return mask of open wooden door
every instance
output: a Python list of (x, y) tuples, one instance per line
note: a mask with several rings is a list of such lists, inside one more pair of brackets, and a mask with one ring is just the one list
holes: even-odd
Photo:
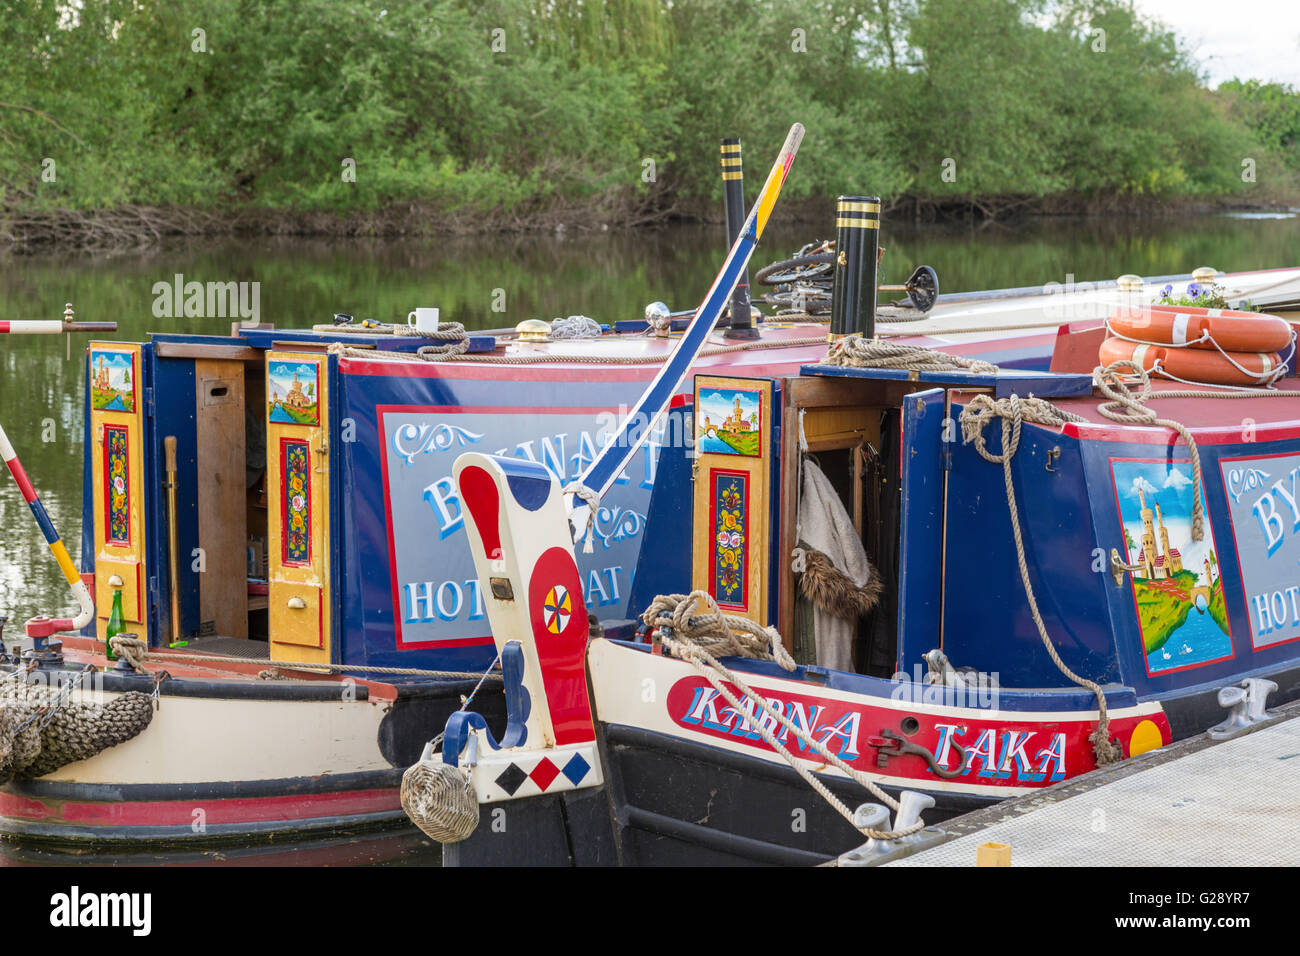
[(267, 355), (267, 464), (269, 607), (269, 636), (272, 659), (329, 663), (331, 651), (329, 532), (328, 359), (325, 355), (270, 351)]
[(695, 439), (698, 456), (694, 470), (693, 517), (692, 588), (711, 594), (725, 613), (747, 617), (763, 625), (770, 624), (769, 615), (770, 498), (772, 455), (773, 386), (770, 380), (697, 376), (695, 380)]

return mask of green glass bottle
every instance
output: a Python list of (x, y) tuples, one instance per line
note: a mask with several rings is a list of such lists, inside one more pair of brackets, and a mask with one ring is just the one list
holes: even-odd
[(122, 585), (117, 583), (114, 587), (114, 594), (112, 606), (106, 630), (105, 640), (106, 646), (106, 658), (110, 661), (116, 661), (118, 657), (111, 644), (111, 639), (125, 630), (122, 606)]

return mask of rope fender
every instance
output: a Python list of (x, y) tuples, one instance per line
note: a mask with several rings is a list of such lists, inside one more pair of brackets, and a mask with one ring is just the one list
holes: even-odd
[(66, 700), (63, 692), (22, 682), (22, 671), (0, 687), (0, 785), (15, 779), (32, 779), (52, 772), (68, 764), (92, 757), (111, 747), (137, 737), (150, 723), (155, 712), (150, 694), (135, 691), (127, 692), (104, 704), (73, 703)]

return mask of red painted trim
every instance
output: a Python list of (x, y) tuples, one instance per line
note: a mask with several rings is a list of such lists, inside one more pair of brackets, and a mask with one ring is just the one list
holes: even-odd
[(0, 333), (8, 333), (10, 330), (10, 322), (6, 320), (0, 320)]
[[(1145, 643), (1140, 624), (1134, 577), (1130, 572), (1129, 577), (1134, 619), (1138, 624), (1138, 636), (1141, 643), (1140, 653), (1148, 678), (1158, 678), (1235, 658), (1235, 643), (1231, 630), (1230, 615), (1227, 619), (1229, 644), (1232, 652), (1218, 658), (1152, 672), (1149, 665), (1149, 655), (1145, 650)], [(1191, 465), (1190, 458), (1181, 459), (1149, 458), (1112, 458), (1108, 459), (1121, 535), (1124, 531), (1124, 522), (1114, 468), (1114, 462), (1129, 462), (1171, 465), (1182, 464)], [(1209, 513), (1209, 507), (1202, 484), (1201, 490), (1206, 510), (1205, 525), (1218, 558), (1218, 547)], [(1126, 544), (1124, 551), (1125, 557), (1130, 558)], [(1225, 587), (1225, 605), (1227, 596)]]
[(400, 797), (396, 787), (333, 793), (246, 798), (163, 801), (47, 801), (0, 791), (0, 817), (28, 820), (41, 820), (85, 826), (128, 827), (191, 826), (194, 822), (194, 812), (200, 805), (205, 812), (205, 824), (209, 826), (273, 822), (303, 822), (316, 817), (361, 815), (400, 809)]
[(36, 500), (37, 494), (17, 456), (9, 460), (6, 464), (26, 503), (30, 504)]
[[(1162, 427), (1123, 426), (1098, 423), (1082, 423), (1066, 422), (1061, 432), (1066, 436), (1091, 441), (1107, 441), (1143, 444), (1166, 444), (1173, 448), (1181, 440), (1176, 432)], [(1246, 444), (1240, 426), (1215, 426), (1189, 429), (1198, 445)], [(1264, 423), (1256, 426), (1253, 443), (1300, 438), (1300, 420), (1295, 421)]]
[[(1255, 642), (1256, 630), (1253, 626), (1245, 579), (1240, 562), (1240, 550), (1237, 541), (1235, 523), (1232, 519), (1231, 502), (1226, 480), (1223, 484), (1229, 524), (1234, 546), (1234, 555), (1239, 579), (1242, 585), (1242, 605), (1247, 621), (1251, 642), (1252, 653), (1267, 650), (1300, 640), (1300, 633), (1291, 638), (1261, 645)], [(1223, 462), (1245, 461), (1256, 462), (1273, 458), (1292, 457), (1295, 452), (1283, 452), (1268, 455), (1223, 457), (1219, 459), (1221, 480), (1223, 476)]]
[[(104, 507), (104, 531), (105, 545), (125, 550), (131, 548), (131, 492), (130, 479), (132, 467), (130, 451), (130, 433), (128, 424), (117, 424), (103, 423), (102, 428), (101, 443), (103, 447), (102, 456)], [(125, 470), (124, 479), (126, 502), (127, 536), (125, 540), (111, 538), (111, 473), (109, 465), (109, 431), (122, 431), (125, 435)]]
[(649, 381), (652, 377), (658, 366), (601, 366), (597, 364), (586, 364), (579, 366), (523, 366), (470, 363), (463, 364), (422, 362), (406, 364), (390, 361), (342, 358), (339, 363), (339, 369), (342, 374), (396, 377), (462, 379), (497, 381), (552, 381), (591, 382), (595, 377), (602, 381)]
[[(751, 557), (750, 550), (750, 493), (753, 476), (748, 471), (722, 468), (710, 468), (708, 474), (708, 492), (710, 496), (709, 523), (711, 556), (708, 592), (717, 601), (719, 608), (744, 612), (749, 610), (749, 573)], [(744, 523), (742, 528), (744, 561), (741, 571), (741, 590), (744, 600), (739, 604), (720, 601), (715, 591), (717, 576), (717, 562), (716, 517), (717, 495), (716, 480), (717, 476), (732, 476), (741, 478), (744, 491), (744, 499), (742, 505)]]

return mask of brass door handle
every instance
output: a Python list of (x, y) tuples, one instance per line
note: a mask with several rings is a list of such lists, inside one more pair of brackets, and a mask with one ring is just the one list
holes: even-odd
[(307, 605), (303, 598), (295, 595), (288, 600), (287, 605), (290, 609), (305, 609)]
[(1117, 586), (1122, 586), (1123, 580), (1124, 573), (1143, 569), (1144, 565), (1131, 565), (1127, 564), (1121, 559), (1118, 550), (1112, 547), (1110, 554), (1110, 569)]

